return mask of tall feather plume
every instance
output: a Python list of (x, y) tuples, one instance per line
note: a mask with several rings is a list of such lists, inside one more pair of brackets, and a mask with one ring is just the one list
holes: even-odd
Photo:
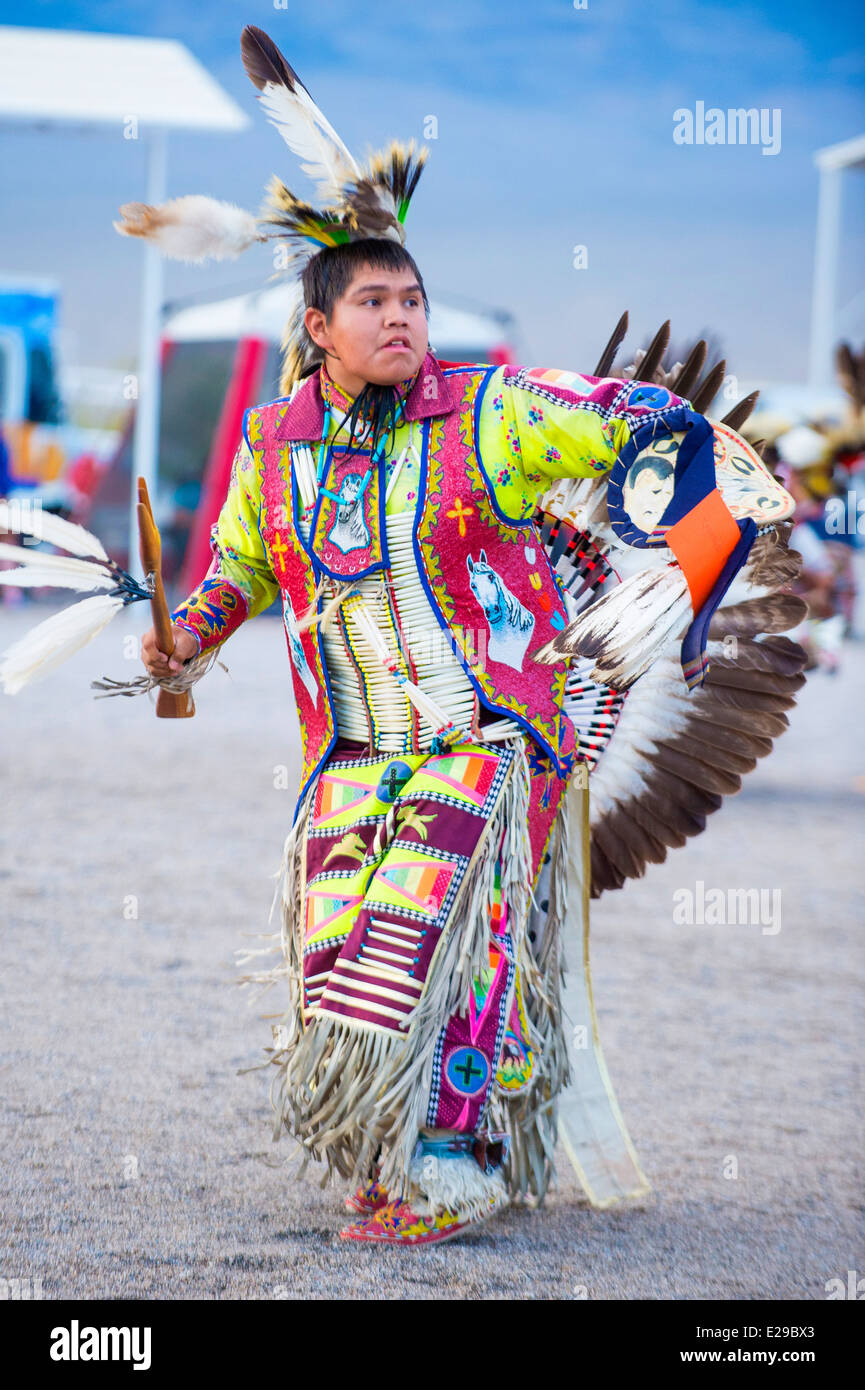
[(241, 38), (241, 54), (245, 70), (259, 92), (259, 99), (270, 120), (293, 152), (301, 158), (303, 171), (315, 182), (318, 197), (326, 204), (338, 202), (343, 184), (359, 176), (357, 163), (342, 140), (316, 104), (307, 89), (269, 36), (256, 26), (249, 25), (244, 28)]
[(159, 205), (152, 205), (136, 202), (125, 203), (119, 210), (122, 220), (113, 224), (118, 233), (151, 241), (167, 258), (196, 263), (209, 259), (219, 260), (236, 258), (252, 244), (267, 239), (259, 233), (255, 216), (235, 205), (202, 195), (186, 195)]
[[(338, 208), (317, 209), (297, 197), (275, 175), (269, 184), (267, 204), (260, 221), (277, 229), (276, 235), (286, 240), (289, 263), (297, 274), (312, 256), (325, 249), (352, 241), (370, 238), (404, 241), (402, 221), (419, 178), (427, 155), (426, 148), (415, 154), (413, 142), (407, 145), (394, 141), (385, 153), (372, 156), (367, 170), (361, 178), (350, 183)], [(280, 383), (281, 394), (288, 394), (292, 384), (318, 360), (303, 330), (303, 304), (299, 300), (288, 318), (282, 340), (283, 358)]]

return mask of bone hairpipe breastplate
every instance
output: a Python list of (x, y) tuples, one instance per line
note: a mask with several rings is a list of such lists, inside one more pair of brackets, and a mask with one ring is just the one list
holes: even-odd
[[(420, 460), (412, 430), (409, 443), (390, 467), (386, 485), (386, 522), (390, 569), (356, 581), (352, 586), (358, 596), (345, 599), (322, 625), (322, 640), (340, 733), (345, 738), (367, 743), (387, 752), (417, 752), (431, 748), (438, 728), (449, 721), (458, 729), (477, 734), (477, 696), (445, 632), (440, 626), (424, 590), (413, 549), (415, 509), (406, 496), (406, 480), (399, 475), (409, 456), (419, 468)], [(410, 699), (405, 688), (382, 661), (381, 639), (396, 670), (413, 683), (436, 708), (436, 726)], [(514, 721), (504, 717), (483, 727), (485, 741), (504, 739), (520, 731)], [(321, 609), (338, 593), (336, 582), (326, 578), (322, 594)], [(298, 525), (305, 542), (310, 538), (311, 514), (302, 510)], [(308, 510), (314, 496), (301, 484), (301, 498)], [(370, 620), (380, 635), (379, 643), (370, 641)], [(311, 477), (308, 467), (297, 470), (300, 482)]]

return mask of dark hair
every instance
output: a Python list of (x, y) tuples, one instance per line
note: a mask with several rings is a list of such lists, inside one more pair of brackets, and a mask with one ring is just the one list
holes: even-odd
[(633, 487), (642, 473), (648, 470), (652, 470), (660, 481), (666, 481), (675, 471), (674, 464), (655, 455), (636, 460), (628, 470), (623, 484)]
[(364, 265), (392, 271), (407, 270), (414, 274), (420, 287), (426, 313), (429, 318), (430, 306), (419, 269), (410, 253), (395, 241), (383, 239), (364, 239), (329, 248), (313, 256), (306, 265), (301, 276), (305, 307), (318, 308), (329, 322), (335, 304), (348, 288), (358, 270)]

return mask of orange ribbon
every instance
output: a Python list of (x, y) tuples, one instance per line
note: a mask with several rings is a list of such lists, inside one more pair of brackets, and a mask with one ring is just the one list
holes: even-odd
[(740, 529), (716, 487), (687, 514), (666, 531), (665, 541), (673, 552), (685, 576), (691, 596), (693, 611), (695, 616), (707, 600), (727, 560), (740, 540)]

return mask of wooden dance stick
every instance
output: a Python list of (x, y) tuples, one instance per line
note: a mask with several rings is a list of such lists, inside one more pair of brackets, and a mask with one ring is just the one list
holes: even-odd
[[(154, 574), (154, 591), (151, 600), (151, 607), (159, 649), (170, 658), (174, 651), (175, 643), (172, 623), (165, 596), (161, 572), (161, 537), (153, 517), (146, 481), (139, 476), (137, 509), (141, 560), (145, 575)], [(159, 687), (157, 695), (156, 716), (162, 718), (188, 718), (194, 716), (195, 708), (191, 692), (175, 693)]]

